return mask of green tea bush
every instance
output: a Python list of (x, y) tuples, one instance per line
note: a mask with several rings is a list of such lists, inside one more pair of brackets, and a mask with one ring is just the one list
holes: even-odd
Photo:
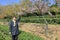
[[(21, 17), (21, 18), (20, 22), (27, 23), (45, 23), (45, 21), (44, 21), (45, 18), (49, 25), (50, 24), (60, 24), (60, 18), (54, 18), (48, 17), (48, 15), (47, 15), (45, 16), (44, 17), (44, 20), (41, 16), (40, 17), (38, 16), (33, 16), (25, 17)], [(12, 20), (10, 19), (1, 19), (0, 21), (4, 22), (8, 22)]]

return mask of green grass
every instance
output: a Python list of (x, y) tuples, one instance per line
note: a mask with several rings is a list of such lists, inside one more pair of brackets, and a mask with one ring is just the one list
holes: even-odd
[[(18, 37), (19, 40), (44, 40), (44, 38), (34, 35), (33, 35), (30, 33), (22, 31), (19, 32), (21, 32)], [(8, 34), (8, 33), (9, 29), (8, 31), (9, 27), (8, 26), (0, 25), (0, 40), (11, 40), (11, 35)]]
[(25, 32), (21, 32), (20, 36), (19, 34), (19, 39), (24, 40), (44, 40), (44, 39), (35, 35), (33, 35), (29, 33)]

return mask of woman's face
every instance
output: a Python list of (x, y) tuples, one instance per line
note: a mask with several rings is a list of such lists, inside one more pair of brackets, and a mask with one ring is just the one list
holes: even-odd
[(12, 17), (14, 18), (12, 19), (16, 21), (16, 17)]

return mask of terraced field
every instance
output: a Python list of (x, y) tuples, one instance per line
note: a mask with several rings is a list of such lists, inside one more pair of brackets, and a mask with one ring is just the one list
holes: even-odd
[[(21, 23), (19, 24), (20, 26), (19, 29), (22, 30), (21, 34), (19, 35), (19, 37), (23, 35), (23, 37), (20, 38), (20, 39), (24, 37), (25, 38), (27, 37), (28, 39), (25, 40), (28, 40), (29, 38), (31, 38), (31, 40), (41, 40), (41, 38), (40, 37), (42, 37), (42, 40), (44, 38), (44, 40), (59, 40), (60, 39), (60, 25), (59, 24), (48, 24), (48, 29), (47, 30), (48, 33), (47, 33), (47, 36), (46, 36), (46, 32), (45, 32), (46, 25), (45, 24), (39, 24), (39, 23)], [(7, 24), (6, 23), (1, 23), (2, 26), (0, 26), (0, 30), (2, 30), (7, 33), (7, 36), (11, 37), (11, 36), (9, 36), (8, 31), (9, 31), (8, 25), (7, 24), (9, 24), (7, 23)], [(35, 39), (35, 37), (31, 37), (35, 35), (39, 37), (38, 39)], [(26, 34), (25, 36), (24, 34)], [(30, 36), (30, 34), (32, 35)], [(6, 25), (7, 25), (7, 26)], [(28, 34), (28, 35), (27, 35)], [(28, 37), (27, 36), (28, 36)], [(36, 38), (37, 38), (37, 37)], [(40, 39), (39, 39), (40, 38)]]
[[(30, 33), (22, 31), (20, 31), (20, 33), (18, 37), (19, 40), (45, 40), (41, 37), (39, 37), (35, 35), (33, 35)], [(9, 32), (9, 29), (8, 31), (9, 27), (4, 25), (0, 25), (0, 40), (11, 40), (11, 35), (7, 32)]]
[(54, 24), (48, 24), (47, 35), (45, 30), (46, 26), (45, 24), (41, 24), (37, 23), (39, 24), (35, 23), (24, 23), (23, 25), (22, 23), (20, 29), (24, 31), (29, 32), (38, 36), (42, 37), (46, 40), (59, 40), (60, 38), (60, 25), (56, 24), (52, 25)]

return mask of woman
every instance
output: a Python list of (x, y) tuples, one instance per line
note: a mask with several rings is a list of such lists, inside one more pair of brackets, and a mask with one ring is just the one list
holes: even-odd
[(15, 15), (12, 19), (12, 20), (9, 25), (10, 25), (10, 30), (9, 34), (13, 35), (12, 36), (12, 40), (18, 40), (18, 36), (19, 32), (18, 27), (18, 23), (20, 20), (20, 14), (19, 17), (16, 21), (16, 19)]

